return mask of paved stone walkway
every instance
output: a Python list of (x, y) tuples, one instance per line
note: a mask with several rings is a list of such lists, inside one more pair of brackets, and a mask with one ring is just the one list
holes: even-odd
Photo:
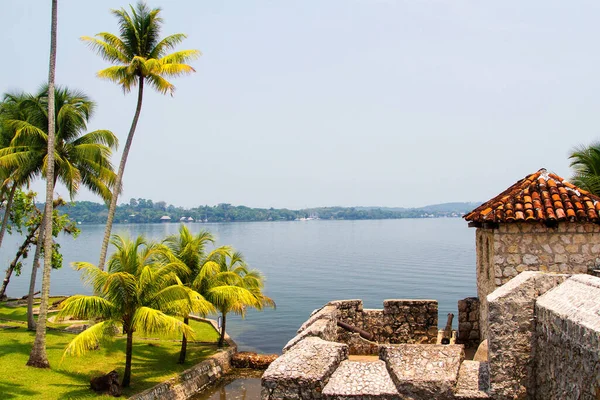
[(380, 360), (375, 362), (347, 361), (343, 361), (330, 378), (322, 393), (324, 399), (329, 400), (348, 398), (359, 398), (365, 400), (377, 399), (386, 400), (394, 400), (399, 398), (399, 394), (386, 368), (385, 362)]

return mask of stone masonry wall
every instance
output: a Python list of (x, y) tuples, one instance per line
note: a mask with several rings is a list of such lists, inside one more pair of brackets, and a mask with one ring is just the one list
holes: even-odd
[(536, 305), (536, 342), (537, 346), (534, 353), (536, 386), (535, 400), (559, 400), (600, 399), (600, 278), (580, 274), (569, 279), (553, 290), (538, 298)]
[[(364, 330), (375, 335), (374, 342), (395, 344), (404, 343), (435, 343), (437, 339), (438, 325), (438, 303), (434, 300), (416, 300), (395, 299), (391, 300), (384, 300), (384, 309), (363, 309), (362, 300), (349, 300), (335, 301), (328, 303), (337, 307), (339, 320)], [(344, 343), (352, 341), (352, 333), (338, 327), (338, 341)]]
[(479, 315), (479, 299), (476, 297), (470, 297), (458, 301), (458, 332), (457, 343), (466, 345), (464, 347), (476, 347), (480, 342)]
[(476, 235), (477, 257), (477, 286), (480, 303), (480, 324), (482, 340), (487, 338), (487, 295), (523, 271), (535, 271), (585, 274), (597, 268), (600, 263), (600, 226), (592, 223), (560, 222), (556, 228), (549, 228), (542, 223), (503, 223), (496, 229), (478, 228)]
[(488, 356), (490, 375), (490, 392), (491, 398), (498, 400), (531, 399), (535, 391), (534, 350), (535, 341), (536, 321), (534, 310), (536, 300), (539, 296), (561, 284), (568, 276), (557, 274), (547, 274), (539, 272), (527, 271), (521, 274), (488, 296), (489, 316), (488, 347)]

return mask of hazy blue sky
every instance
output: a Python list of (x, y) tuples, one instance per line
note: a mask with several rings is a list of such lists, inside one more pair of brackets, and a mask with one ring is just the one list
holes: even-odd
[[(596, 1), (387, 1), (350, 0), (278, 1), (159, 1), (147, 2), (163, 8), (164, 34), (183, 32), (190, 36), (179, 48), (197, 48), (204, 53), (193, 65), (198, 73), (174, 80), (178, 90), (173, 98), (148, 91), (125, 174), (122, 201), (138, 196), (185, 206), (224, 203), (294, 208), (323, 205), (413, 206), (452, 201), (485, 201), (527, 174), (544, 167), (569, 178), (568, 153), (573, 146), (597, 140), (600, 126), (600, 23), (600, 3)], [(95, 78), (95, 72), (108, 65), (78, 39), (102, 31), (117, 32), (116, 22), (109, 9), (128, 5), (123, 1), (59, 0), (57, 83), (83, 90), (99, 104), (89, 129), (110, 129), (124, 142), (135, 107), (136, 94), (124, 95), (116, 85)], [(17, 89), (33, 91), (47, 78), (49, 38), (50, 0), (3, 0), (0, 27), (2, 58), (0, 65), (0, 92)], [(91, 194), (82, 192), (76, 199), (96, 200)]]

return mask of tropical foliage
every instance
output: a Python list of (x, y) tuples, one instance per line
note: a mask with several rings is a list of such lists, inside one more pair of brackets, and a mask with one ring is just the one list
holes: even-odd
[(208, 287), (206, 298), (213, 304), (221, 314), (222, 319), (219, 346), (223, 346), (226, 332), (226, 320), (227, 314), (232, 312), (245, 317), (248, 307), (260, 310), (267, 306), (275, 308), (275, 302), (261, 292), (264, 286), (264, 278), (258, 270), (249, 268), (244, 259), (242, 253), (229, 249), (229, 251), (215, 253), (213, 259), (206, 263), (204, 267), (206, 271), (198, 277), (194, 283), (195, 287), (202, 284), (203, 279)]
[(174, 316), (191, 312), (208, 313), (213, 307), (197, 293), (181, 283), (177, 276), (189, 273), (189, 267), (175, 259), (163, 259), (164, 251), (159, 245), (149, 243), (142, 237), (132, 240), (114, 235), (112, 243), (117, 249), (109, 260), (107, 270), (103, 271), (93, 264), (82, 262), (75, 263), (78, 270), (82, 271), (84, 282), (91, 285), (96, 296), (73, 296), (66, 300), (59, 316), (72, 316), (88, 319), (96, 319), (100, 321), (74, 338), (65, 350), (66, 354), (81, 355), (97, 346), (101, 339), (115, 335), (121, 331), (127, 336), (125, 369), (122, 386), (129, 387), (131, 376), (132, 348), (134, 332), (149, 334), (179, 332), (187, 337), (193, 335), (193, 329)]
[(100, 257), (99, 268), (103, 270), (119, 193), (126, 163), (141, 110), (145, 83), (160, 93), (173, 95), (176, 87), (166, 79), (196, 72), (187, 62), (200, 56), (199, 50), (185, 50), (168, 53), (186, 38), (185, 34), (179, 33), (160, 38), (163, 20), (160, 16), (160, 8), (151, 9), (140, 0), (135, 7), (131, 6), (129, 11), (123, 9), (111, 11), (118, 21), (119, 35), (106, 32), (99, 33), (94, 37), (82, 37), (102, 58), (114, 65), (98, 72), (97, 77), (117, 83), (126, 94), (136, 86), (138, 87), (138, 96), (136, 110), (122, 154), (115, 187), (119, 188), (115, 193), (110, 203)]
[(580, 146), (573, 149), (569, 157), (571, 161), (570, 165), (574, 170), (574, 174), (571, 180), (573, 184), (594, 194), (600, 196), (600, 142), (595, 142), (588, 146)]

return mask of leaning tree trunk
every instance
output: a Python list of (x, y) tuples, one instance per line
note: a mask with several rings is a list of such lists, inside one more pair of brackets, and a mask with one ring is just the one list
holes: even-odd
[(46, 352), (46, 321), (49, 296), (53, 241), (52, 228), (54, 179), (55, 147), (55, 90), (54, 86), (55, 76), (56, 52), (57, 22), (57, 0), (52, 0), (51, 44), (50, 49), (50, 59), (48, 85), (48, 145), (46, 167), (46, 201), (44, 213), (47, 217), (42, 228), (45, 232), (44, 236), (44, 263), (40, 309), (36, 326), (36, 334), (34, 342), (27, 365), (39, 368), (49, 368), (50, 366)]
[(0, 289), (0, 299), (3, 299), (5, 297), (6, 289), (11, 277), (14, 270), (19, 260), (26, 252), (29, 246), (34, 242), (34, 238), (37, 230), (39, 226), (33, 228), (35, 229), (30, 229), (28, 234), (25, 240), (19, 248), (17, 252), (15, 257), (7, 270), (5, 278)]
[(106, 226), (100, 253), (100, 259), (97, 267), (104, 271), (104, 266), (106, 258), (114, 217), (116, 211), (117, 201), (121, 191), (124, 171), (127, 160), (128, 154), (130, 150), (142, 107), (143, 92), (144, 82), (144, 78), (140, 76), (139, 81), (138, 99), (135, 113), (125, 145), (121, 159), (117, 176), (112, 195), (108, 213)]
[(17, 186), (16, 183), (13, 183), (7, 202), (3, 219), (1, 228), (0, 229), (0, 247), (1, 247), (3, 240), (4, 235), (7, 227), (10, 214), (10, 211), (14, 197)]
[[(187, 347), (187, 339), (185, 334), (183, 334), (182, 339), (182, 344), (178, 363), (180, 364), (184, 364), (185, 362)], [(189, 325), (189, 318), (185, 317), (183, 320), (184, 324)]]
[(36, 330), (36, 323), (33, 314), (33, 307), (35, 288), (37, 277), (37, 272), (39, 268), (39, 262), (41, 251), (44, 241), (44, 229), (46, 217), (45, 211), (42, 218), (37, 240), (32, 266), (28, 296), (27, 301), (27, 307), (28, 327), (27, 329), (31, 331)]
[(218, 343), (218, 347), (223, 347), (226, 330), (226, 313), (222, 313), (222, 323), (219, 341)]
[(133, 334), (132, 329), (128, 329), (127, 333), (126, 356), (126, 362), (122, 385), (120, 385), (124, 388), (129, 386), (131, 378), (132, 356)]

